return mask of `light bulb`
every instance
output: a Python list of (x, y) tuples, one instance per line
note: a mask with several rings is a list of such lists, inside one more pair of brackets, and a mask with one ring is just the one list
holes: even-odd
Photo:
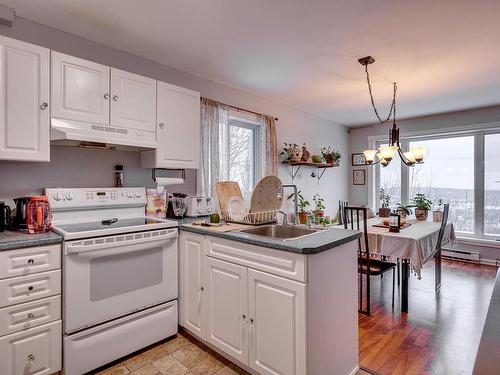
[(418, 163), (422, 163), (424, 159), (425, 153), (425, 148), (420, 146), (418, 147), (414, 147), (410, 148), (410, 152), (413, 153), (415, 160)]
[(363, 151), (364, 156), (365, 154), (366, 163), (371, 164), (374, 162), (375, 156), (377, 154), (377, 150), (367, 150)]
[(389, 162), (391, 161), (396, 151), (397, 151), (399, 147), (397, 146), (381, 146), (380, 148), (379, 146), (379, 151), (383, 159), (384, 159)]
[(410, 165), (411, 164), (415, 164), (416, 160), (413, 152), (409, 151), (410, 152), (406, 152), (403, 154), (405, 158), (406, 158)]

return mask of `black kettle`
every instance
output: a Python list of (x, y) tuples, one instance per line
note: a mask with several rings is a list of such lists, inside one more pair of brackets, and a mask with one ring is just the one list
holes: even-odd
[(13, 199), (16, 205), (14, 218), (12, 224), (12, 229), (22, 231), (28, 230), (27, 217), (27, 207), (30, 197), (21, 197)]
[(11, 215), (11, 211), (9, 206), (7, 205), (2, 201), (0, 201), (0, 232), (4, 231), (10, 225)]

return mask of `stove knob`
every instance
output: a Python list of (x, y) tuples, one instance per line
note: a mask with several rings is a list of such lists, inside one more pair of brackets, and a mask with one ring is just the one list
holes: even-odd
[(127, 198), (132, 198), (133, 197), (133, 193), (129, 191), (129, 192), (126, 193)]
[(74, 196), (74, 194), (72, 193), (67, 193), (65, 197), (67, 198), (65, 199), (69, 201), (73, 200)]
[(59, 193), (55, 193), (53, 196), (54, 200), (58, 201), (62, 200), (63, 196), (62, 194), (58, 192)]
[(141, 192), (136, 192), (135, 195), (136, 198), (141, 198), (142, 195)]

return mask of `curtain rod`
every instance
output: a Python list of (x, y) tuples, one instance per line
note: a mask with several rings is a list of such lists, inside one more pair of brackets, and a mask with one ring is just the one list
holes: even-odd
[[(235, 110), (249, 113), (254, 114), (260, 116), (264, 115), (263, 114), (256, 112), (252, 111), (242, 108), (231, 105), (226, 104), (218, 102), (212, 99), (208, 99), (208, 100), (219, 103), (225, 105), (230, 108)], [(274, 120), (277, 121), (280, 119), (274, 116)], [(200, 100), (205, 98), (201, 97)]]

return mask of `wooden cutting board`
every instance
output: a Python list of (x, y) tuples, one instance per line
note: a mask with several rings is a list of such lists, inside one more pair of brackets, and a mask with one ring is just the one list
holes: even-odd
[(226, 206), (228, 199), (234, 196), (240, 197), (242, 200), (243, 198), (240, 187), (238, 182), (234, 181), (221, 181), (216, 183), (216, 189), (220, 210), (226, 211)]

